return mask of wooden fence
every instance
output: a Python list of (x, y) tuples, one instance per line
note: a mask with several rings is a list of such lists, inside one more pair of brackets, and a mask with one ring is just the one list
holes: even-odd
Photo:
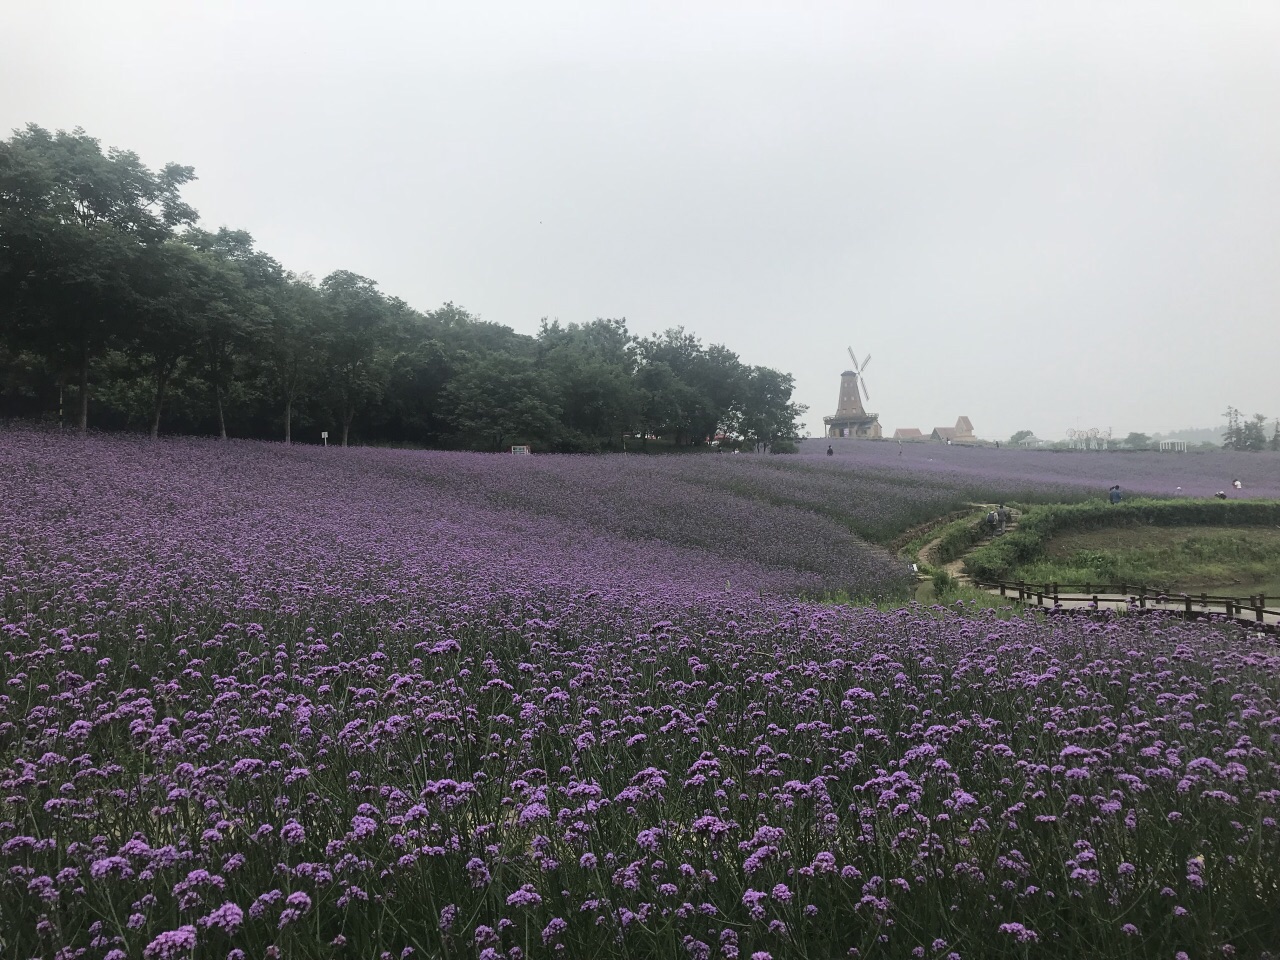
[(1274, 631), (1280, 618), (1280, 608), (1268, 607), (1266, 596), (1260, 593), (1246, 597), (1152, 591), (1144, 585), (1118, 584), (1066, 584), (1055, 582), (1036, 584), (1023, 581), (997, 581), (973, 581), (981, 588), (999, 591), (1001, 596), (1015, 597), (1021, 602), (1051, 607), (1070, 604), (1100, 604), (1126, 602), (1131, 608), (1141, 611), (1161, 611), (1179, 613), (1188, 619), (1221, 616)]

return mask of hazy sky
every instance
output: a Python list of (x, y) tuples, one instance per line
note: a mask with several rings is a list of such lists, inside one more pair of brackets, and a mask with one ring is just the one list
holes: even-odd
[(873, 356), (867, 379), (883, 427), (948, 425), (967, 413), (981, 436), (1003, 437), (1023, 427), (1054, 438), (1071, 426), (1153, 431), (1215, 423), (1227, 405), (1280, 415), (1280, 3), (881, 2), (873, 3), (630, 2), (184, 2), (0, 2), (0, 131), (33, 121), (50, 128), (81, 125), (105, 144), (134, 148), (152, 166), (171, 160), (194, 165), (200, 180), (187, 191), (207, 226), (244, 228), (288, 267), (322, 276), (335, 268), (357, 270), (422, 310), (450, 299), (487, 319), (532, 333), (543, 315), (573, 322), (624, 315), (637, 334), (677, 325), (795, 375), (811, 431), (835, 408), (846, 345)]

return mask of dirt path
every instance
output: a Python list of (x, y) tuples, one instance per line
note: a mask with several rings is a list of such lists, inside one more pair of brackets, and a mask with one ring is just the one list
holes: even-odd
[[(985, 544), (995, 537), (1012, 531), (1017, 528), (1020, 513), (1010, 509), (1011, 520), (1002, 533), (988, 534), (961, 557), (940, 565), (935, 556), (941, 537), (936, 538), (926, 543), (918, 552), (919, 561), (932, 567), (940, 567), (957, 581), (966, 584), (972, 584), (971, 580), (963, 570), (965, 558), (973, 550)], [(997, 508), (998, 504), (970, 504), (986, 513)]]

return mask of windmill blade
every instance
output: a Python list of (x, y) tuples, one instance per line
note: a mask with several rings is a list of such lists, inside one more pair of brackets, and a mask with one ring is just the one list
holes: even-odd
[(866, 386), (865, 379), (859, 378), (859, 382), (861, 385), (863, 394), (865, 399), (869, 402), (869, 393)]
[(847, 351), (850, 357), (853, 364), (854, 369), (857, 370), (857, 362), (856, 357), (851, 347), (847, 347)]
[(860, 369), (861, 371), (865, 371), (865, 369), (869, 362), (871, 356), (869, 353), (864, 360)]

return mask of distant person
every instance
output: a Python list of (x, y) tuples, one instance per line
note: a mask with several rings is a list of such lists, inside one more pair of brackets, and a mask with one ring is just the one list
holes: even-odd
[(1000, 449), (1001, 443), (999, 440), (995, 441), (995, 446), (997, 450)]
[(1221, 490), (1214, 494), (1215, 499), (1225, 500), (1227, 497), (1226, 492)]
[(903, 444), (902, 440), (898, 440), (899, 452), (900, 458), (903, 454)]
[(1122, 500), (1122, 494), (1119, 485), (1115, 485), (1109, 489), (1109, 500), (1111, 504), (1119, 504)]
[(1234, 479), (1232, 482), (1232, 486), (1237, 490), (1242, 490), (1242, 484), (1239, 479)]
[(834, 454), (833, 448), (830, 444), (825, 454), (830, 457)]
[(1003, 534), (1010, 517), (1010, 513), (1004, 504), (999, 504), (997, 510), (998, 532)]

